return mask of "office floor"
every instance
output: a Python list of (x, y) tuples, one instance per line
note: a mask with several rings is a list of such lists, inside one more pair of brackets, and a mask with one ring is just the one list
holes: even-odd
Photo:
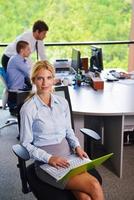
[[(12, 145), (17, 143), (18, 142), (16, 138), (18, 133), (18, 129), (17, 125), (12, 125), (12, 126), (4, 128), (5, 129), (0, 130), (0, 199), (7, 200), (35, 200), (34, 196), (30, 193), (25, 195), (21, 192), (21, 188), (18, 169), (16, 167), (17, 160), (12, 151)], [(105, 167), (103, 166), (99, 167), (98, 170), (101, 174), (103, 179), (103, 186), (105, 194), (106, 200), (134, 200), (134, 145), (130, 145), (132, 146), (125, 146), (124, 149), (123, 175), (123, 179), (120, 179), (114, 174)], [(9, 115), (8, 111), (6, 111), (0, 110), (0, 125), (4, 124), (4, 123), (9, 116)]]

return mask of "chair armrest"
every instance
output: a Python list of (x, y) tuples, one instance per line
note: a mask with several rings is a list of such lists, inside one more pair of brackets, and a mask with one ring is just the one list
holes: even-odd
[(26, 148), (19, 144), (15, 144), (17, 145), (13, 145), (12, 148), (13, 151), (17, 157), (22, 159), (26, 161), (30, 159), (30, 157), (29, 153)]
[(26, 161), (30, 159), (30, 157), (28, 151), (27, 152), (26, 148), (19, 144), (15, 144), (17, 145), (13, 145), (12, 148), (12, 149), (14, 153), (18, 158), (18, 162), (17, 167), (19, 168), (21, 181), (22, 187), (22, 192), (25, 194), (29, 192), (30, 192), (30, 190), (27, 177), (26, 162)]
[(98, 133), (97, 133), (94, 131), (90, 129), (85, 128), (81, 128), (80, 131), (84, 134), (88, 136), (93, 139), (98, 140), (102, 139), (101, 138)]

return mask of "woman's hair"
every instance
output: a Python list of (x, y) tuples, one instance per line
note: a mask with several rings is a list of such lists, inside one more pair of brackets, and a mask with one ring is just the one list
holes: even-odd
[(36, 62), (32, 69), (31, 78), (31, 79), (34, 84), (34, 80), (37, 75), (38, 72), (42, 69), (43, 69), (47, 70), (51, 72), (53, 77), (55, 77), (55, 70), (53, 66), (54, 65), (51, 65), (48, 61), (44, 60), (46, 61), (40, 61)]

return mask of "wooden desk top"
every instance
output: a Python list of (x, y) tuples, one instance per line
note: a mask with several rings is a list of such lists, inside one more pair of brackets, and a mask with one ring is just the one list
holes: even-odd
[(105, 89), (96, 91), (89, 86), (74, 87), (70, 86), (69, 87), (70, 98), (71, 98), (72, 109), (74, 113), (88, 115), (107, 116), (111, 115), (115, 116), (116, 115), (134, 115), (134, 83), (129, 84), (117, 82), (105, 82), (104, 84), (104, 88)]

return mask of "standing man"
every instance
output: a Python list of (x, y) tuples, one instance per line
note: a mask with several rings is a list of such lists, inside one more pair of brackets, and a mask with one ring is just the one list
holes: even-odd
[(44, 45), (43, 40), (46, 36), (48, 30), (49, 30), (48, 26), (44, 21), (38, 20), (33, 25), (33, 26), (32, 30), (27, 31), (18, 36), (15, 41), (14, 41), (7, 46), (1, 60), (2, 65), (6, 72), (7, 66), (7, 64), (11, 56), (15, 55), (16, 53), (16, 46), (17, 42), (21, 40), (24, 41), (28, 42), (30, 47), (30, 49), (32, 54), (35, 50), (37, 54), (37, 61), (39, 56), (40, 58), (40, 60), (46, 60), (45, 49)]

